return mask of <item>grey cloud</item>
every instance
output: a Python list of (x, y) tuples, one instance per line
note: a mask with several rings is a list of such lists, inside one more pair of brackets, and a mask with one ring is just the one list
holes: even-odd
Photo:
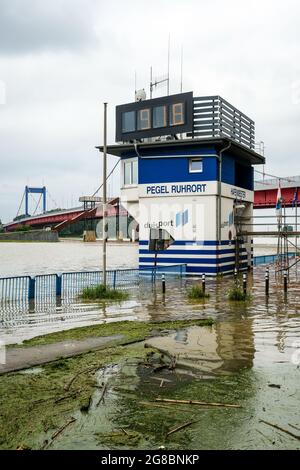
[(74, 50), (96, 42), (96, 38), (94, 26), (94, 19), (99, 3), (94, 0), (57, 0), (50, 2), (42, 0), (1, 0), (0, 9), (0, 54), (15, 54), (32, 53), (36, 51), (63, 50)]

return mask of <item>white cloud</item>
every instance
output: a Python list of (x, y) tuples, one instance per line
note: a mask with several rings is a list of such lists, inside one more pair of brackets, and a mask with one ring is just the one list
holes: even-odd
[[(284, 175), (300, 173), (298, 161), (300, 105), (298, 85), (300, 80), (299, 5), (297, 1), (252, 0), (246, 4), (236, 0), (203, 0), (125, 1), (117, 0), (110, 2), (87, 0), (27, 1), (1, 0), (6, 9), (0, 20), (0, 52), (0, 78), (6, 85), (6, 105), (0, 107), (0, 218), (8, 220), (15, 216), (24, 187), (27, 183), (40, 186), (43, 182), (60, 206), (78, 198), (83, 193), (90, 194), (100, 183), (100, 156), (93, 148), (102, 141), (102, 102), (109, 101), (109, 142), (114, 143), (114, 105), (133, 100), (135, 70), (137, 74), (137, 86), (148, 89), (150, 64), (156, 76), (166, 73), (168, 32), (171, 32), (171, 93), (179, 92), (180, 82), (180, 49), (182, 43), (184, 50), (184, 91), (193, 90), (196, 95), (219, 94), (256, 121), (257, 140), (265, 140), (267, 163), (266, 168), (270, 173)], [(163, 87), (156, 92), (159, 96), (165, 92)], [(24, 3), (28, 8), (24, 19)], [(117, 191), (118, 183), (117, 176), (114, 186)], [(115, 161), (112, 156), (111, 168)]]

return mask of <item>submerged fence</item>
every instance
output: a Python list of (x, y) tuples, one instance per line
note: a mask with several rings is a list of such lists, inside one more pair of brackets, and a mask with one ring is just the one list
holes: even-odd
[[(46, 298), (60, 297), (67, 298), (74, 298), (80, 294), (85, 287), (91, 287), (102, 283), (103, 279), (102, 271), (83, 271), (58, 274), (52, 274), (38, 275), (34, 277), (28, 276), (24, 276), (0, 278), (0, 301), (16, 301), (33, 300), (41, 302)], [(155, 282), (163, 273), (167, 276), (176, 276), (181, 277), (186, 275), (186, 264), (179, 265), (159, 266), (143, 270), (135, 269), (120, 269), (107, 271), (107, 284), (110, 288), (119, 289), (128, 289), (136, 287), (142, 282), (149, 281)], [(253, 257), (253, 265), (255, 266), (274, 263), (277, 259), (277, 255), (266, 255)], [(294, 257), (297, 253), (289, 253), (289, 257)]]
[[(256, 266), (264, 264), (271, 264), (276, 262), (278, 258), (278, 255), (276, 254), (272, 254), (274, 255), (267, 255), (255, 256), (253, 259), (253, 266)], [(296, 256), (296, 252), (291, 252), (287, 254), (289, 258), (292, 258)]]
[[(38, 275), (34, 277), (28, 276), (24, 276), (0, 278), (0, 301), (21, 301), (26, 299), (33, 300), (40, 300), (47, 298), (59, 296), (73, 298), (79, 295), (85, 287), (90, 287), (101, 284), (103, 280), (103, 275), (102, 271), (84, 271), (80, 272), (74, 272), (58, 274), (52, 274)], [(138, 286), (140, 282), (148, 280), (155, 281), (159, 273), (172, 276), (183, 276), (186, 272), (186, 264), (179, 264), (181, 265), (160, 266), (143, 271), (136, 269), (125, 269), (111, 270), (107, 271), (107, 285), (111, 288), (116, 289), (129, 289)]]

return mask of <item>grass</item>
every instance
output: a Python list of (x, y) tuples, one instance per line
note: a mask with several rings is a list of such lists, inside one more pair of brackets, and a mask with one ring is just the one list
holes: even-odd
[(251, 296), (240, 287), (238, 286), (233, 286), (228, 292), (228, 299), (232, 301), (246, 301), (251, 299)]
[(194, 285), (188, 292), (188, 295), (189, 299), (193, 299), (194, 300), (208, 298), (210, 297), (209, 293), (205, 293), (207, 292), (203, 291), (202, 286), (198, 285)]
[(129, 295), (127, 292), (117, 290), (106, 287), (101, 284), (96, 286), (84, 288), (80, 296), (81, 300), (116, 300), (116, 301), (120, 300), (124, 300), (128, 299)]

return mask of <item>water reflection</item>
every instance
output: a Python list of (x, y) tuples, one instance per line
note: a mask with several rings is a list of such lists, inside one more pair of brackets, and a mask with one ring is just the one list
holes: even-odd
[[(0, 304), (0, 335), (7, 342), (16, 342), (40, 334), (78, 326), (110, 321), (138, 319), (142, 321), (149, 320), (154, 321), (211, 317), (216, 319), (215, 331), (218, 338), (216, 351), (228, 368), (233, 368), (233, 364), (242, 364), (251, 357), (269, 356), (276, 360), (289, 360), (293, 342), (300, 336), (299, 304), (300, 300), (299, 285), (296, 275), (292, 274), (287, 297), (284, 297), (281, 281), (271, 277), (269, 298), (265, 296), (264, 285), (264, 267), (257, 267), (253, 274), (248, 276), (248, 287), (252, 294), (252, 300), (247, 303), (239, 303), (229, 302), (226, 297), (228, 289), (232, 286), (233, 280), (228, 277), (207, 280), (207, 290), (212, 296), (203, 302), (189, 302), (185, 291), (198, 280), (194, 279), (175, 279), (167, 278), (167, 291), (163, 295), (159, 279), (155, 287), (148, 281), (141, 284), (140, 288), (130, 288), (130, 300), (120, 303), (92, 303), (84, 304), (73, 298), (50, 297), (45, 299), (38, 298), (33, 302), (9, 302)], [(179, 332), (183, 339), (186, 333)]]

